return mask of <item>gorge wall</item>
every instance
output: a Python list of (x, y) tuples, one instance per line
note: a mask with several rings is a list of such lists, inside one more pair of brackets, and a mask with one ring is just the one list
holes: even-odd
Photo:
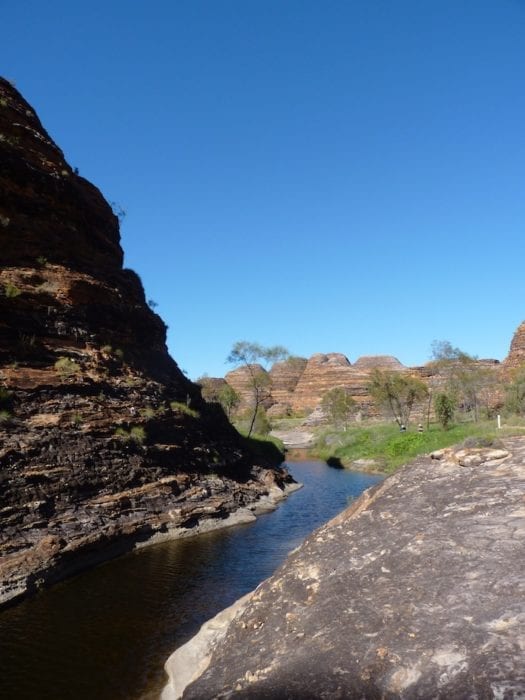
[[(280, 494), (289, 478), (283, 470), (255, 461), (247, 446), (219, 408), (203, 401), (199, 388), (186, 379), (166, 350), (166, 325), (147, 305), (139, 276), (123, 267), (118, 220), (97, 188), (72, 170), (30, 106), (10, 83), (0, 78), (0, 604), (152, 538), (190, 533), (226, 522), (231, 514), (253, 506), (264, 496)], [(277, 463), (281, 456), (277, 452), (267, 461)]]

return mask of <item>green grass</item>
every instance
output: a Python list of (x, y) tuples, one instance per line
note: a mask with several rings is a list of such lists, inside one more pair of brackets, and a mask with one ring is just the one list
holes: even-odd
[(114, 437), (118, 438), (126, 442), (132, 441), (141, 444), (145, 441), (146, 437), (146, 433), (145, 429), (141, 426), (132, 426), (129, 431), (120, 426), (116, 428), (114, 433)]
[(189, 416), (193, 418), (198, 418), (200, 414), (197, 410), (190, 408), (186, 403), (175, 401), (170, 402), (170, 407), (173, 412), (183, 414)]
[(246, 430), (244, 434), (241, 432), (245, 446), (253, 456), (255, 460), (265, 464), (270, 464), (279, 465), (284, 459), (284, 444), (278, 439), (269, 435), (258, 435), (253, 433), (248, 439)]
[(292, 416), (290, 417), (286, 417), (272, 418), (270, 419), (272, 430), (290, 430), (302, 425), (304, 422), (304, 416)]
[(316, 456), (326, 460), (331, 457), (339, 459), (344, 466), (350, 466), (353, 461), (360, 459), (370, 459), (376, 462), (378, 472), (391, 473), (416, 456), (459, 443), (467, 438), (476, 437), (492, 440), (512, 434), (521, 434), (525, 429), (523, 425), (506, 426), (498, 431), (495, 420), (456, 424), (446, 431), (435, 425), (431, 425), (429, 430), (418, 434), (415, 427), (405, 433), (401, 433), (395, 424), (379, 424), (362, 427), (352, 427), (344, 431), (327, 430), (320, 435), (313, 451)]
[(70, 358), (66, 357), (61, 357), (54, 363), (54, 368), (57, 373), (64, 378), (73, 376), (81, 371), (80, 367), (75, 361)]

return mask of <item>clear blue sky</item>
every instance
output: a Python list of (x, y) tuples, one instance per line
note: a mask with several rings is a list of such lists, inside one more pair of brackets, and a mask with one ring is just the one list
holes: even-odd
[(505, 358), (514, 329), (525, 317), (524, 273), (525, 221), (525, 0), (103, 0), (86, 2), (22, 0), (1, 4), (2, 21), (1, 70), (31, 102), (70, 163), (128, 212), (121, 229), (126, 265), (140, 273), (147, 293), (168, 325), (170, 353), (190, 376), (225, 374), (227, 353), (237, 339), (284, 345), (294, 354), (308, 356), (316, 352), (343, 352), (352, 361), (365, 354), (393, 354), (407, 366), (427, 362), (433, 339), (445, 340), (479, 357)]

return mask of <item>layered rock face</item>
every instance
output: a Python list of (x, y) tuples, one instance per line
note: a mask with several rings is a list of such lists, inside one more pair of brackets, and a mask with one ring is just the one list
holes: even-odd
[(511, 342), (509, 353), (503, 364), (506, 369), (514, 369), (525, 364), (525, 322), (522, 322), (515, 332)]
[(293, 357), (284, 361), (278, 362), (273, 365), (269, 373), (271, 381), (271, 397), (274, 404), (271, 408), (277, 415), (286, 413), (293, 410), (294, 394), (298, 383), (302, 376), (307, 365), (307, 359), (297, 357)]
[(227, 373), (225, 377), (226, 382), (233, 388), (240, 398), (239, 410), (242, 411), (253, 407), (254, 403), (253, 386), (254, 388), (254, 380), (260, 388), (261, 395), (263, 399), (263, 405), (268, 408), (273, 402), (270, 397), (271, 382), (268, 372), (259, 364), (252, 364), (245, 366), (241, 366)]
[(190, 533), (225, 520), (233, 512), (284, 486), (288, 478), (282, 470), (255, 466), (246, 447), (219, 409), (203, 402), (199, 388), (187, 380), (167, 352), (165, 323), (146, 304), (141, 281), (133, 271), (123, 269), (118, 220), (98, 190), (73, 171), (28, 104), (9, 83), (0, 79), (0, 600), (7, 601), (153, 537)]
[(173, 654), (166, 666), (171, 679), (161, 698), (173, 700), (183, 692), (186, 700), (221, 697), (314, 699), (319, 698), (453, 698), (519, 698), (525, 693), (525, 556), (523, 546), (525, 531), (525, 438), (513, 438), (497, 449), (446, 449), (430, 457), (422, 457), (365, 494), (352, 506), (306, 539), (275, 574), (246, 598), (205, 625), (199, 635)]
[(369, 380), (371, 370), (375, 368), (384, 369), (403, 369), (402, 365), (394, 358), (387, 356), (377, 356), (373, 358), (361, 358), (353, 366), (344, 354), (337, 353), (315, 354), (309, 359), (303, 372), (297, 384), (293, 395), (292, 406), (294, 411), (311, 411), (317, 406), (326, 392), (337, 386), (343, 386), (348, 388), (352, 396), (364, 410), (373, 410), (372, 402), (366, 387)]
[[(468, 365), (433, 362), (417, 367), (404, 367), (397, 358), (387, 355), (362, 356), (353, 365), (342, 353), (315, 354), (307, 360), (300, 358), (291, 358), (284, 362), (276, 363), (267, 373), (259, 364), (253, 368), (268, 378), (264, 403), (269, 415), (279, 417), (293, 412), (309, 414), (319, 408), (323, 396), (334, 387), (346, 387), (358, 405), (360, 416), (377, 417), (381, 416), (381, 408), (376, 405), (367, 388), (374, 370), (409, 373), (425, 382), (433, 394), (447, 389), (453, 371), (477, 375), (477, 381), (487, 385), (477, 394), (481, 406), (495, 408), (502, 405), (504, 398), (503, 383), (505, 379), (504, 370), (522, 365), (521, 352), (525, 358), (525, 331), (517, 330), (509, 356), (503, 365), (493, 359), (480, 359), (469, 361)], [(249, 369), (242, 367), (226, 375), (225, 380), (238, 392), (242, 399), (241, 410), (253, 405), (253, 391)], [(414, 407), (412, 419), (425, 420), (428, 413), (428, 400), (424, 400)]]

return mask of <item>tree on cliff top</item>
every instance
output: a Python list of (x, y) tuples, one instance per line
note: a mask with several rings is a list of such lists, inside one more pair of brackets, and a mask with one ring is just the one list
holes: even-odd
[(249, 438), (253, 430), (258, 412), (264, 401), (269, 395), (271, 380), (267, 373), (260, 370), (257, 365), (262, 363), (267, 364), (286, 359), (290, 353), (282, 346), (265, 347), (259, 344), (245, 341), (237, 341), (228, 356), (227, 362), (238, 367), (243, 366), (248, 370), (249, 384), (252, 394), (252, 415), (248, 434)]
[(415, 403), (428, 396), (428, 388), (423, 382), (412, 375), (396, 371), (386, 371), (375, 369), (368, 384), (368, 390), (376, 402), (389, 410), (400, 427), (408, 426), (411, 412)]

